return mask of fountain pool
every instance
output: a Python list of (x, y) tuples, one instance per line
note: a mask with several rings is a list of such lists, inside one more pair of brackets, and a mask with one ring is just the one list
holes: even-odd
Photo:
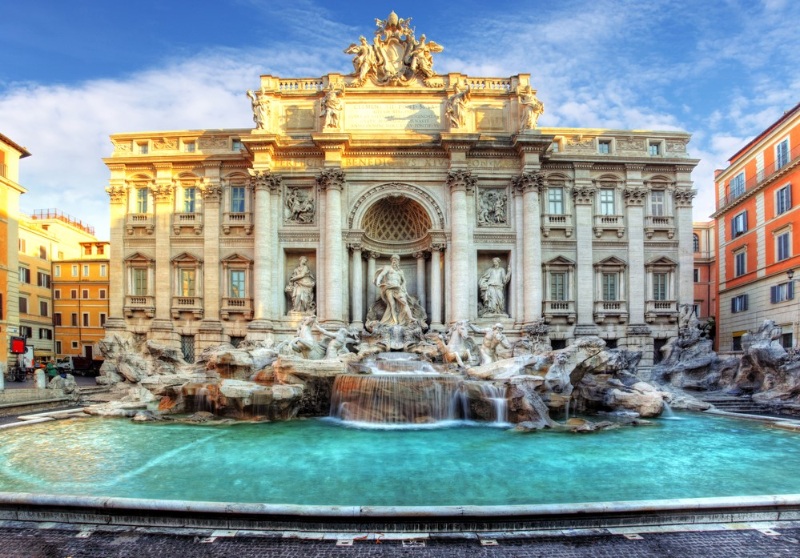
[(86, 419), (45, 423), (5, 431), (0, 449), (0, 492), (195, 501), (344, 506), (466, 506), (521, 505), (762, 495), (800, 493), (800, 475), (784, 464), (800, 462), (800, 436), (759, 423), (686, 413), (681, 420), (659, 420), (651, 427), (625, 428), (584, 435), (548, 431), (528, 434), (478, 424), (436, 429), (378, 431), (349, 427), (328, 419), (267, 423), (242, 423), (218, 426), (134, 422), (118, 419)]

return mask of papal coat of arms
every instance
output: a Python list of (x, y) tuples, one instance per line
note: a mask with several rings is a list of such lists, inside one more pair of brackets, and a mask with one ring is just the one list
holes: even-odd
[(442, 51), (443, 47), (432, 41), (428, 41), (424, 34), (417, 40), (414, 30), (409, 25), (412, 18), (400, 18), (393, 11), (386, 20), (376, 19), (377, 28), (372, 45), (361, 35), (358, 44), (352, 44), (343, 52), (353, 55), (354, 79), (350, 86), (361, 86), (369, 79), (379, 85), (407, 85), (415, 78), (420, 78), (427, 86), (437, 86), (442, 84), (432, 82), (434, 75), (432, 53)]

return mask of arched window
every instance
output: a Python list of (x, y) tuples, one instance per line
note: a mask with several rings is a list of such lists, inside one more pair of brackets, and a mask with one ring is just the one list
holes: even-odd
[(700, 244), (699, 237), (697, 234), (693, 234), (693, 252), (697, 253), (700, 252)]

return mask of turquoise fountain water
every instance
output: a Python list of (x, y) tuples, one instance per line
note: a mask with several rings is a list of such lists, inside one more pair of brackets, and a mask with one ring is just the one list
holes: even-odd
[(198, 426), (170, 423), (134, 423), (127, 420), (91, 419), (45, 423), (3, 432), (0, 448), (0, 492), (208, 501), (333, 505), (435, 506), (440, 505), (506, 505), (800, 493), (800, 476), (787, 464), (800, 462), (800, 435), (769, 428), (759, 423), (696, 415), (681, 415), (685, 420), (662, 420), (652, 427), (626, 428), (586, 435), (549, 432), (530, 434), (472, 425), (434, 430), (362, 430), (324, 419), (276, 423), (243, 423), (226, 426)]

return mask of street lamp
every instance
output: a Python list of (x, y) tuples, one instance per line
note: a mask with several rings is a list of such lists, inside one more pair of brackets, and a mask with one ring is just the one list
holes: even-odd
[(794, 273), (793, 269), (789, 269), (786, 273), (787, 273), (787, 276), (790, 281), (793, 279)]

